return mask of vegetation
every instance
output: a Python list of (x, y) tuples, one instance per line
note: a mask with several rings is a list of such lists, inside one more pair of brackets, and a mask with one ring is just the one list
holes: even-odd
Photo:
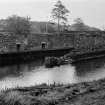
[[(59, 57), (46, 57), (45, 60), (45, 67), (48, 68), (52, 68), (56, 66), (65, 65), (63, 64), (68, 64), (72, 63), (72, 59), (68, 58), (70, 59), (66, 58), (66, 54), (65, 56)], [(68, 56), (70, 56), (69, 54)]]
[(100, 31), (100, 29), (92, 27), (89, 26), (85, 24), (83, 20), (81, 18), (77, 18), (74, 20), (74, 24), (71, 25), (69, 29), (71, 30), (69, 31)]
[[(46, 23), (47, 25), (47, 29), (48, 33), (53, 33), (58, 31), (57, 28), (58, 30), (58, 26), (56, 23), (44, 22), (31, 21), (31, 23), (29, 19), (30, 25), (30, 30), (28, 30), (32, 33), (42, 33), (46, 32)], [(69, 31), (100, 31), (100, 29), (93, 27), (91, 27), (85, 24), (83, 20), (80, 18), (78, 18), (74, 20), (74, 24), (71, 25), (67, 27)], [(3, 20), (4, 19), (0, 20), (0, 31), (6, 31), (8, 29), (9, 31), (10, 27), (9, 26), (9, 30), (7, 26), (7, 21), (5, 19)], [(76, 20), (82, 20), (82, 23), (80, 24), (78, 23), (81, 23)], [(11, 29), (10, 31), (12, 31)]]
[(5, 90), (7, 91), (0, 92), (0, 105), (105, 105), (105, 79), (100, 80), (91, 82), (86, 82), (70, 85), (57, 84), (55, 83), (51, 85), (42, 84), (42, 85), (30, 87), (23, 88), (11, 89)]
[(58, 0), (53, 9), (52, 10), (52, 15), (53, 19), (57, 20), (58, 26), (58, 31), (60, 31), (60, 25), (62, 25), (62, 23), (65, 27), (68, 21), (67, 17), (69, 12), (68, 8), (67, 10), (66, 8), (62, 3), (60, 0)]
[(28, 17), (22, 17), (15, 15), (11, 16), (6, 19), (6, 27), (5, 27), (7, 31), (11, 32), (17, 35), (23, 35), (27, 36), (30, 32), (30, 26), (31, 26), (30, 22), (30, 18)]

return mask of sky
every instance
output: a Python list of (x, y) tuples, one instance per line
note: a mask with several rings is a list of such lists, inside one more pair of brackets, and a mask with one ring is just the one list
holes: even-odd
[[(0, 0), (0, 19), (4, 18), (3, 19), (7, 18), (7, 17), (16, 14), (14, 15), (25, 16), (30, 16), (32, 21), (49, 21), (51, 20), (50, 15), (51, 17), (51, 11), (57, 1), (58, 0)], [(68, 19), (69, 19), (69, 24), (72, 24), (74, 19), (78, 18), (79, 17), (83, 20), (85, 24), (95, 27), (103, 29), (105, 26), (105, 11), (104, 13), (105, 7), (105, 0), (61, 0), (62, 2), (70, 12)]]

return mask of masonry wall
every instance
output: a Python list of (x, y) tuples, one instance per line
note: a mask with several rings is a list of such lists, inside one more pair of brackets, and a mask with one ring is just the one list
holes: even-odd
[(47, 44), (46, 48), (50, 48), (49, 49), (53, 48), (57, 48), (72, 47), (73, 46), (72, 37), (72, 35), (67, 34), (69, 35), (61, 34), (63, 35), (54, 34), (46, 35), (48, 34), (43, 35), (33, 34), (29, 36), (28, 40), (29, 44), (29, 49), (30, 47), (33, 48), (37, 49), (38, 47), (38, 49), (41, 48), (41, 43), (46, 42), (44, 43), (48, 43)]
[(19, 35), (17, 35), (17, 36), (10, 33), (0, 33), (0, 51), (3, 50), (8, 52), (15, 51), (16, 51), (16, 45), (17, 41), (20, 42), (21, 46), (21, 51), (28, 50), (33, 50), (42, 49), (42, 44), (43, 42), (46, 43), (46, 49), (59, 48), (70, 47), (74, 47), (76, 49), (84, 49), (88, 50), (92, 49), (92, 50), (96, 49), (100, 49), (100, 48), (104, 49), (105, 47), (105, 32), (71, 32), (67, 33), (63, 33), (59, 35), (55, 33), (56, 34), (34, 34), (28, 35), (27, 41), (29, 42), (26, 45), (24, 42), (24, 37), (23, 37)]
[(98, 49), (105, 48), (105, 33), (103, 32), (85, 32), (81, 33), (75, 34), (74, 43), (74, 47), (77, 49), (88, 49), (86, 50), (92, 49), (93, 50)]

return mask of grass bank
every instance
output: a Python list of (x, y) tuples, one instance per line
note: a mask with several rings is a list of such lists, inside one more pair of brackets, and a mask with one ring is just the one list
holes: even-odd
[(86, 82), (75, 84), (69, 85), (58, 84), (48, 85), (44, 84), (37, 86), (21, 88), (14, 89), (10, 89), (0, 93), (0, 105), (105, 105), (105, 79), (101, 79), (101, 80), (90, 82)]

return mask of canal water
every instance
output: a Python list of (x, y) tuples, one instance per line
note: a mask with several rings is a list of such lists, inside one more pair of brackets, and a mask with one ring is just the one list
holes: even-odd
[(69, 84), (73, 83), (77, 83), (87, 81), (97, 80), (103, 78), (105, 78), (105, 56), (104, 58), (100, 58), (92, 60), (78, 62), (78, 63), (71, 65), (72, 64), (64, 65), (63, 65), (59, 67), (49, 68), (45, 68), (41, 59), (26, 63), (22, 64), (12, 65), (8, 66), (4, 66), (0, 67), (0, 90), (3, 90), (7, 88), (24, 87), (36, 85), (44, 83), (50, 84), (55, 83), (65, 84), (69, 83)]

